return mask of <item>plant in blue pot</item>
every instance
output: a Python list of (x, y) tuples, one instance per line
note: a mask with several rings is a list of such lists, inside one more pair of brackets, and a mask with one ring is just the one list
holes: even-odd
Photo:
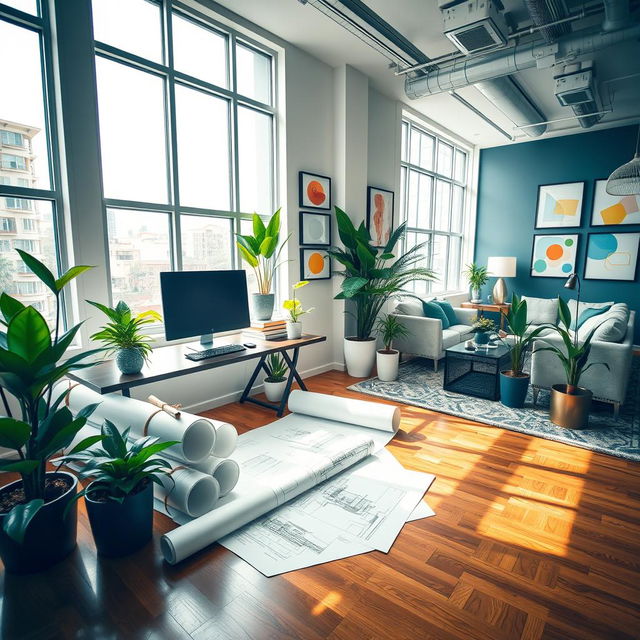
[(149, 336), (142, 333), (142, 327), (162, 321), (161, 315), (157, 311), (150, 310), (134, 315), (129, 307), (125, 302), (121, 301), (114, 308), (95, 302), (87, 300), (87, 302), (102, 311), (110, 321), (97, 332), (92, 335), (90, 339), (102, 342), (116, 357), (116, 364), (121, 372), (126, 375), (139, 374), (152, 349), (149, 343), (153, 340)]
[(477, 317), (472, 326), (470, 331), (475, 334), (474, 341), (477, 346), (487, 346), (490, 342), (491, 336), (496, 330), (496, 326), (493, 320), (480, 316), (482, 317)]

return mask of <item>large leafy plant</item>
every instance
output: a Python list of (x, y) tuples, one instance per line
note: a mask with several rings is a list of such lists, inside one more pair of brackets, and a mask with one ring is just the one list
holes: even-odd
[(365, 340), (371, 337), (376, 319), (383, 306), (390, 298), (404, 294), (412, 294), (406, 288), (408, 284), (417, 280), (429, 280), (435, 277), (430, 269), (418, 265), (424, 258), (426, 243), (416, 245), (398, 257), (394, 254), (395, 247), (405, 233), (406, 222), (393, 231), (385, 247), (381, 249), (373, 246), (369, 232), (363, 222), (356, 229), (347, 214), (339, 208), (335, 207), (338, 230), (344, 248), (332, 247), (327, 253), (344, 266), (344, 270), (337, 273), (345, 278), (341, 284), (341, 291), (334, 299), (352, 300), (355, 304), (356, 336), (357, 340)]
[[(69, 282), (91, 267), (87, 266), (74, 266), (57, 279), (43, 263), (27, 253), (17, 250), (27, 266), (54, 295), (56, 304), (56, 319), (53, 333), (41, 313), (32, 306), (26, 306), (5, 292), (0, 295), (0, 321), (4, 330), (0, 331), (0, 386), (14, 396), (19, 406), (19, 417), (13, 417), (9, 405), (5, 404), (8, 416), (0, 418), (0, 445), (16, 452), (16, 458), (0, 461), (0, 471), (13, 471), (21, 475), (25, 501), (13, 507), (4, 522), (4, 531), (15, 541), (21, 543), (29, 523), (45, 502), (46, 463), (53, 454), (70, 445), (96, 406), (92, 404), (79, 412), (75, 418), (64, 404), (66, 392), (52, 400), (52, 387), (69, 372), (92, 366), (87, 360), (102, 349), (89, 350), (66, 358), (66, 353), (76, 337), (81, 324), (75, 325), (60, 336), (62, 291)], [(99, 440), (100, 435), (82, 440), (73, 450), (80, 451)]]
[(253, 235), (236, 234), (237, 239), (236, 243), (242, 258), (253, 270), (255, 274), (259, 293), (264, 294), (271, 293), (273, 281), (278, 268), (282, 264), (279, 260), (281, 252), (289, 238), (289, 235), (279, 246), (280, 232), (280, 209), (278, 209), (266, 225), (258, 214), (254, 213), (252, 218), (253, 228)]
[(152, 339), (141, 331), (143, 326), (163, 321), (160, 315), (157, 311), (150, 310), (134, 315), (128, 305), (123, 301), (119, 301), (115, 308), (111, 308), (97, 302), (87, 300), (87, 302), (103, 312), (110, 321), (97, 332), (90, 336), (92, 340), (101, 341), (107, 348), (112, 353), (121, 349), (138, 349), (146, 361), (152, 349), (149, 343)]
[(171, 463), (157, 455), (178, 441), (159, 442), (157, 438), (149, 436), (138, 439), (133, 442), (128, 442), (129, 428), (121, 433), (112, 422), (106, 419), (101, 430), (100, 447), (85, 448), (81, 451), (73, 451), (59, 459), (63, 464), (82, 464), (78, 474), (84, 478), (91, 477), (94, 482), (77, 494), (77, 498), (87, 494), (96, 494), (106, 499), (120, 503), (143, 484), (154, 482), (162, 486), (160, 475), (171, 470)]
[(471, 288), (475, 290), (479, 289), (487, 283), (489, 277), (487, 268), (473, 263), (468, 264), (470, 265), (466, 265), (465, 270), (463, 274), (467, 279)]

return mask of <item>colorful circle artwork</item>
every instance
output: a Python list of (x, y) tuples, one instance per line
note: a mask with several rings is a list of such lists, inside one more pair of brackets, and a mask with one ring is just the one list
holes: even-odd
[(323, 255), (317, 252), (315, 252), (308, 256), (307, 264), (309, 271), (314, 274), (319, 274), (323, 271), (324, 267), (324, 259)]
[(534, 270), (538, 273), (543, 273), (546, 269), (546, 263), (543, 259), (539, 259), (535, 261), (533, 266)]
[(307, 197), (313, 204), (317, 206), (322, 204), (326, 199), (326, 195), (323, 188), (322, 184), (316, 180), (313, 180), (308, 183), (307, 188)]
[(552, 244), (547, 248), (546, 253), (547, 258), (551, 260), (556, 260), (560, 259), (563, 255), (563, 247), (559, 244)]
[(538, 235), (534, 237), (531, 267), (531, 275), (545, 277), (564, 277), (573, 272), (576, 258), (576, 251), (578, 244), (578, 237), (574, 235)]

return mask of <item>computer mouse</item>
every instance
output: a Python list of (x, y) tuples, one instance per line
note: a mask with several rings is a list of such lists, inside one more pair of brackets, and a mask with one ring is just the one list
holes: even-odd
[(243, 343), (243, 347), (244, 346), (251, 349), (256, 347), (256, 344), (251, 342), (247, 342)]

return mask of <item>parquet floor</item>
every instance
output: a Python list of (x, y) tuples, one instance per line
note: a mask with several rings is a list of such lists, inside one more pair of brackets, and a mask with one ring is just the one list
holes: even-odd
[[(235, 555), (216, 545), (176, 567), (165, 566), (160, 559), (157, 535), (152, 546), (121, 561), (96, 559), (84, 510), (79, 521), (79, 547), (72, 557), (43, 575), (19, 577), (2, 574), (1, 638), (159, 638), (204, 640), (293, 638), (300, 639), (564, 640), (577, 639), (602, 640), (640, 638), (640, 465), (560, 444), (406, 406), (402, 410), (401, 431), (388, 447), (406, 467), (431, 472), (438, 476), (426, 498), (438, 515), (406, 525), (388, 555), (376, 552), (267, 579)], [(268, 422), (273, 416), (261, 408), (232, 404), (209, 412), (215, 417), (229, 419), (242, 431)], [(308, 380), (310, 389), (333, 394), (358, 396), (344, 389), (352, 381), (343, 373), (331, 372)], [(173, 526), (168, 519), (156, 513), (155, 527), (158, 535)]]

